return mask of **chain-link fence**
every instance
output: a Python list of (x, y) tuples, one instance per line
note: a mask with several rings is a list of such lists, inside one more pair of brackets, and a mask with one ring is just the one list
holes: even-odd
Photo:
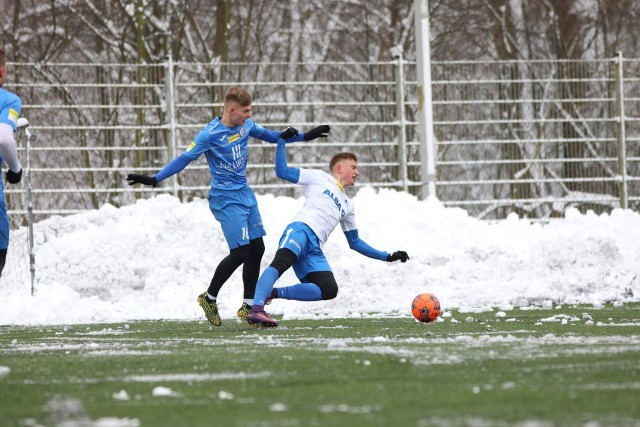
[[(417, 132), (416, 63), (397, 61), (359, 63), (237, 63), (213, 64), (172, 62), (170, 58), (162, 64), (10, 64), (7, 88), (21, 95), (24, 113), (38, 137), (31, 154), (31, 171), (36, 222), (54, 214), (69, 214), (110, 204), (120, 206), (160, 192), (170, 192), (184, 199), (206, 196), (210, 180), (204, 158), (155, 189), (128, 188), (124, 178), (129, 172), (154, 173), (186, 148), (200, 129), (222, 110), (222, 98), (227, 87), (239, 83), (253, 94), (253, 120), (268, 128), (281, 129), (290, 124), (302, 130), (327, 122), (333, 129), (327, 141), (292, 144), (289, 149), (291, 165), (324, 168), (330, 156), (337, 151), (356, 151), (361, 171), (360, 185), (395, 188), (419, 195), (422, 183)], [(639, 61), (619, 58), (597, 61), (432, 62), (436, 179), (436, 195), (445, 205), (462, 207), (479, 218), (500, 219), (512, 212), (535, 219), (544, 219), (560, 215), (569, 206), (604, 212), (623, 205), (639, 210), (640, 145), (638, 135)], [(296, 188), (274, 177), (274, 145), (252, 140), (247, 177), (256, 192), (298, 196)], [(8, 186), (5, 194), (14, 223), (25, 224), (24, 189)]]
[(639, 206), (640, 148), (637, 129), (638, 87), (638, 60), (622, 62), (622, 57), (605, 61), (522, 61), (487, 63), (465, 62), (434, 64), (434, 109), (437, 144), (437, 195), (448, 205), (465, 207), (475, 216), (485, 218), (505, 218), (511, 211), (530, 218), (546, 218), (560, 216), (570, 206), (602, 213), (623, 205), (638, 210)]

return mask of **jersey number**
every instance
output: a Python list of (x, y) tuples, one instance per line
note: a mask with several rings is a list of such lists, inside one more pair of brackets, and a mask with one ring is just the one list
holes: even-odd
[(241, 155), (241, 147), (239, 144), (233, 147), (232, 148), (232, 155), (234, 160), (237, 160)]
[(288, 228), (285, 235), (282, 239), (282, 243), (279, 249), (283, 248), (287, 241), (289, 237), (293, 230), (292, 228)]

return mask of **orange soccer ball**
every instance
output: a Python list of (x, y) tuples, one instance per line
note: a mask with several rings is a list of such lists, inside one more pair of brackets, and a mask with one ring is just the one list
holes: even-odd
[(441, 311), (440, 303), (435, 295), (428, 293), (424, 293), (416, 296), (412, 303), (412, 314), (419, 322), (431, 322), (437, 319)]

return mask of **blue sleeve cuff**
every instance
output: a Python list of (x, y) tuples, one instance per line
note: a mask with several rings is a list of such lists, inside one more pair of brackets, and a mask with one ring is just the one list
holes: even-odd
[(356, 251), (370, 258), (379, 260), (386, 261), (389, 254), (385, 251), (380, 251), (372, 247), (358, 237), (358, 229), (355, 230), (351, 230), (344, 233), (351, 249)]

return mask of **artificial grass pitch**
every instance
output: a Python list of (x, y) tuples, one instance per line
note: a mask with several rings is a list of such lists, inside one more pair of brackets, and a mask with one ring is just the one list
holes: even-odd
[(27, 327), (0, 326), (0, 426), (8, 426), (270, 426), (640, 426), (640, 303), (613, 307), (570, 306), (475, 313), (448, 312), (435, 323), (422, 324), (409, 317), (306, 320), (284, 320), (278, 329), (256, 329), (234, 320), (226, 320), (218, 329), (203, 321), (145, 321), (116, 324), (67, 325)]

